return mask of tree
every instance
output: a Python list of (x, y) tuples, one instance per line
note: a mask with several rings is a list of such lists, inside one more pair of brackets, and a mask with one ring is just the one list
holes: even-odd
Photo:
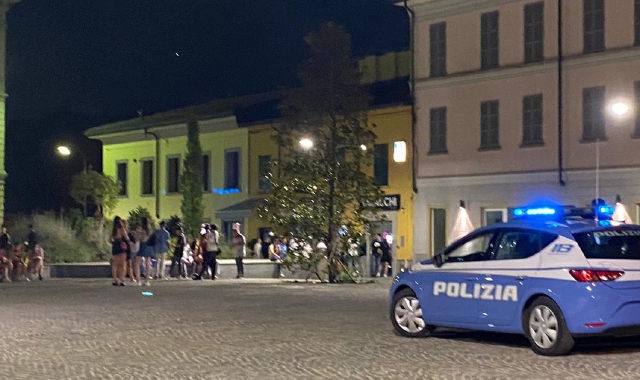
[(155, 228), (155, 222), (153, 217), (148, 209), (141, 206), (139, 206), (135, 209), (130, 211), (127, 220), (131, 229), (134, 229), (141, 225), (141, 221), (143, 217), (147, 219), (151, 228)]
[(372, 205), (383, 193), (369, 176), (363, 173), (362, 169), (373, 164), (371, 150), (377, 135), (368, 127), (367, 115), (370, 97), (361, 85), (357, 63), (351, 56), (350, 36), (342, 27), (333, 23), (323, 24), (319, 32), (312, 33), (305, 38), (311, 52), (310, 58), (302, 64), (299, 71), (300, 87), (290, 92), (280, 105), (283, 116), (282, 125), (276, 127), (275, 140), (284, 151), (279, 162), (275, 163), (278, 175), (271, 175), (273, 190), (258, 213), (303, 244), (300, 247), (322, 239), (327, 245), (326, 256), (329, 263), (329, 281), (335, 281), (337, 272), (338, 255), (346, 250), (349, 238), (362, 237), (368, 220), (375, 211), (363, 205)]
[(77, 202), (85, 206), (87, 202), (93, 202), (96, 206), (96, 215), (100, 218), (114, 209), (118, 202), (118, 195), (122, 185), (116, 181), (111, 177), (97, 172), (93, 170), (88, 170), (74, 175), (71, 181), (70, 192), (71, 197)]
[(203, 158), (199, 137), (199, 127), (196, 119), (191, 119), (188, 124), (188, 132), (187, 153), (184, 162), (184, 171), (181, 180), (181, 190), (183, 195), (181, 208), (184, 228), (187, 235), (193, 238), (198, 236), (203, 218), (203, 209), (202, 205), (204, 189), (202, 176), (203, 170)]

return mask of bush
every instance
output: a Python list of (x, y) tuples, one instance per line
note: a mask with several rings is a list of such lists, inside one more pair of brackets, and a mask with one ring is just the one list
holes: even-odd
[(55, 217), (51, 212), (47, 214), (34, 215), (29, 218), (24, 216), (18, 217), (15, 221), (10, 232), (12, 239), (17, 242), (22, 242), (26, 241), (29, 230), (27, 225), (32, 224), (38, 236), (39, 243), (45, 251), (45, 261), (49, 263), (86, 262), (92, 261), (101, 256), (101, 251), (84, 238), (77, 235), (73, 229), (70, 221)]

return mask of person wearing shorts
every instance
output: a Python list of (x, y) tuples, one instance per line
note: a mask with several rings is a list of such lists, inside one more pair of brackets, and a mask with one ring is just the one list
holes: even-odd
[[(150, 285), (149, 281), (151, 276), (151, 259), (154, 255), (154, 245), (150, 238), (152, 235), (148, 220), (144, 216), (141, 220), (141, 224), (138, 228), (137, 231), (140, 243), (140, 249), (137, 254), (136, 259), (136, 264), (134, 268), (136, 282), (141, 285)], [(144, 282), (140, 279), (140, 266), (144, 261), (146, 278)]]

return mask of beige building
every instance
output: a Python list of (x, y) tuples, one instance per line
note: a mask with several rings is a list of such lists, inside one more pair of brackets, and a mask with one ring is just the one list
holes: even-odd
[[(509, 219), (511, 208), (547, 199), (563, 204), (586, 205), (598, 195), (611, 204), (618, 193), (635, 222), (639, 222), (640, 179), (640, 112), (634, 111), (640, 106), (640, 0), (563, 0), (560, 5), (557, 0), (410, 0), (408, 4), (414, 14), (414, 63), (415, 77), (417, 188), (414, 228), (416, 257), (431, 255), (450, 240), (458, 218), (460, 201), (464, 201), (474, 227)], [(601, 167), (599, 192), (595, 189), (597, 161)], [(562, 47), (559, 60), (559, 40)]]

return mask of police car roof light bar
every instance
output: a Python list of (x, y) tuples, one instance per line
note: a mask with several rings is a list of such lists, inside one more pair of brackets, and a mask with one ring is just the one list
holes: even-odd
[(513, 210), (514, 217), (518, 219), (534, 219), (551, 220), (577, 218), (586, 219), (595, 219), (597, 215), (597, 220), (610, 220), (615, 212), (615, 208), (611, 206), (600, 204), (595, 209), (587, 207), (588, 208), (580, 208), (573, 206), (540, 206), (520, 207)]

